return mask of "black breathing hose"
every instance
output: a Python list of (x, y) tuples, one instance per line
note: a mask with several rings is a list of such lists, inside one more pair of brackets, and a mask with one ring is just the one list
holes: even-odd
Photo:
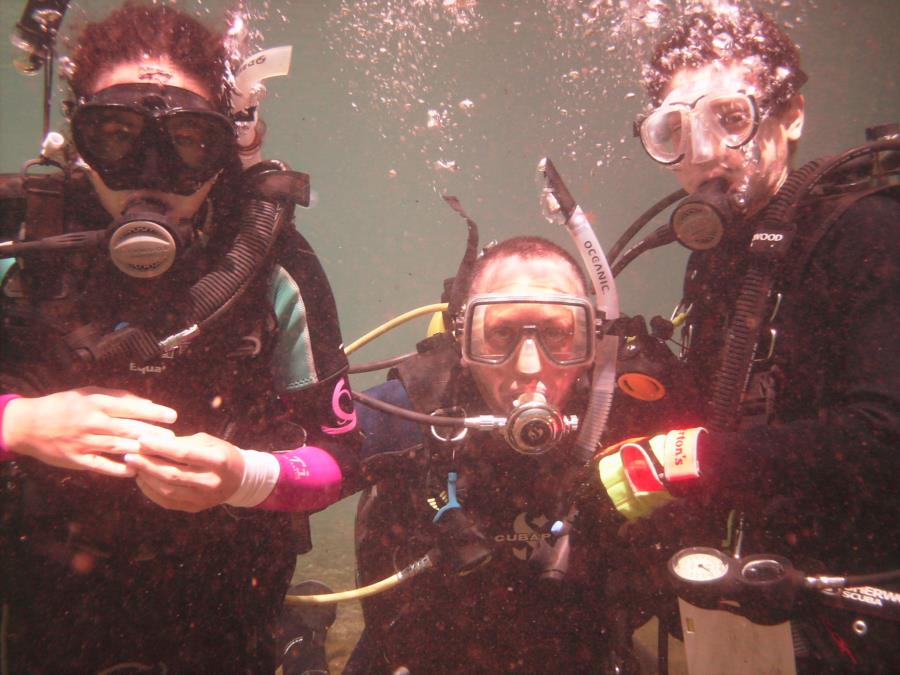
[[(735, 307), (734, 315), (728, 326), (723, 347), (721, 365), (714, 375), (711, 387), (711, 415), (709, 428), (716, 431), (728, 431), (736, 424), (740, 399), (743, 393), (743, 385), (749, 374), (759, 330), (758, 319), (762, 314), (773, 279), (775, 262), (757, 255), (753, 259), (745, 276)], [(820, 166), (821, 162), (814, 160), (791, 174), (778, 194), (764, 211), (758, 229), (775, 229), (784, 227), (786, 216), (791, 213), (798, 198), (804, 191)]]
[(350, 367), (348, 371), (349, 374), (356, 374), (376, 371), (392, 367), (397, 365), (409, 358), (416, 355), (417, 352), (410, 352), (393, 357), (381, 360), (373, 361)]
[(638, 232), (657, 215), (677, 201), (688, 195), (684, 189), (680, 189), (672, 193), (661, 199), (649, 208), (634, 221), (619, 238), (612, 247), (608, 256), (608, 260), (611, 265), (616, 262), (616, 260), (625, 247)]
[[(230, 308), (248, 287), (271, 251), (287, 218), (288, 209), (281, 203), (253, 198), (245, 206), (242, 224), (231, 248), (219, 264), (190, 288), (186, 325), (182, 329), (196, 335)], [(141, 326), (129, 326), (106, 335), (79, 350), (89, 361), (102, 362), (131, 358), (143, 363), (160, 356), (166, 348), (165, 342), (171, 339), (162, 340), (149, 329)]]
[(284, 224), (288, 220), (285, 216), (286, 209), (283, 205), (262, 199), (250, 199), (246, 205), (241, 228), (222, 262), (192, 286), (189, 293), (191, 307), (189, 311), (190, 322), (203, 326), (215, 320), (228, 310), (247, 288), (271, 250)]
[(893, 582), (900, 580), (900, 568), (878, 573), (849, 576), (845, 577), (845, 585), (850, 587), (854, 586), (876, 584), (883, 584)]
[(674, 230), (667, 224), (665, 224), (646, 237), (637, 244), (625, 251), (619, 259), (612, 265), (611, 270), (614, 277), (618, 276), (624, 268), (640, 255), (649, 250), (663, 246), (673, 242), (675, 238)]
[(419, 423), (431, 426), (472, 427), (481, 428), (481, 426), (467, 421), (466, 418), (425, 414), (382, 401), (362, 392), (353, 390), (352, 397), (364, 405), (380, 411)]

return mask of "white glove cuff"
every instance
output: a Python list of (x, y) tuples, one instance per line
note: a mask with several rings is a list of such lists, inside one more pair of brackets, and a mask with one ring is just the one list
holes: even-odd
[(238, 507), (253, 507), (264, 501), (271, 493), (280, 475), (280, 466), (278, 460), (270, 453), (248, 450), (238, 449), (244, 460), (244, 470), (241, 483), (237, 491), (224, 503)]
[(708, 432), (705, 428), (699, 427), (690, 429), (670, 431), (665, 437), (663, 454), (656, 451), (658, 457), (662, 454), (665, 478), (669, 481), (695, 480), (701, 476), (698, 454), (699, 436)]

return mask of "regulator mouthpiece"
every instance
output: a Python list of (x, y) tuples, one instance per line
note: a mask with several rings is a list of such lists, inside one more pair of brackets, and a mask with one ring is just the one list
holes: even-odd
[(515, 407), (508, 417), (504, 431), (505, 440), (515, 451), (528, 455), (540, 455), (554, 448), (567, 433), (577, 425), (577, 421), (565, 418), (557, 409), (549, 404), (543, 394), (536, 392), (521, 394), (515, 403)]
[(728, 183), (725, 179), (719, 178), (705, 183), (694, 193), (685, 198), (672, 212), (670, 224), (675, 236), (682, 245), (694, 251), (702, 251), (711, 249), (718, 245), (722, 238), (726, 228), (734, 216), (727, 194)]
[(172, 223), (167, 214), (168, 208), (161, 204), (151, 201), (138, 201), (127, 207), (121, 217), (114, 222), (110, 229), (109, 251), (111, 259), (117, 268), (127, 275), (136, 278), (155, 278), (165, 273), (173, 264), (180, 250), (184, 250), (188, 241), (179, 231), (179, 227)]

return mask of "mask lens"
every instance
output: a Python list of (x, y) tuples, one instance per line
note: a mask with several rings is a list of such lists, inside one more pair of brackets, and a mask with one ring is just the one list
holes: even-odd
[(744, 94), (733, 94), (708, 98), (704, 107), (704, 111), (712, 127), (720, 133), (726, 145), (733, 148), (741, 146), (753, 137), (756, 127), (756, 114), (752, 100)]
[(88, 163), (103, 168), (116, 164), (134, 155), (145, 127), (145, 117), (137, 112), (125, 109), (101, 106), (80, 110), (73, 124), (76, 144), (79, 151)]
[(469, 305), (465, 345), (466, 357), (475, 362), (499, 364), (509, 359), (526, 336), (534, 338), (546, 357), (557, 365), (572, 365), (586, 363), (591, 357), (593, 327), (590, 308), (587, 303), (544, 300), (518, 300), (514, 301), (475, 301)]
[(684, 154), (682, 149), (683, 141), (684, 111), (676, 108), (661, 108), (650, 114), (642, 123), (640, 129), (642, 142), (649, 155), (658, 162), (669, 164), (678, 161)]
[(165, 130), (172, 147), (183, 165), (203, 179), (207, 179), (224, 166), (226, 156), (233, 145), (233, 135), (230, 128), (224, 120), (210, 114), (180, 111), (166, 117), (164, 121)]

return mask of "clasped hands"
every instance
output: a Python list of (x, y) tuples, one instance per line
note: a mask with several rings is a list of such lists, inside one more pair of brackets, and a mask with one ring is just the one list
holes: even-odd
[(204, 433), (178, 437), (165, 425), (175, 422), (178, 413), (174, 410), (121, 390), (88, 387), (35, 398), (15, 399), (8, 404), (2, 422), (2, 439), (6, 447), (15, 453), (33, 457), (47, 464), (72, 470), (86, 470), (112, 477), (133, 477), (145, 496), (165, 508), (194, 512), (217, 506), (233, 495), (240, 485), (244, 469), (243, 457), (236, 447), (226, 441)]

